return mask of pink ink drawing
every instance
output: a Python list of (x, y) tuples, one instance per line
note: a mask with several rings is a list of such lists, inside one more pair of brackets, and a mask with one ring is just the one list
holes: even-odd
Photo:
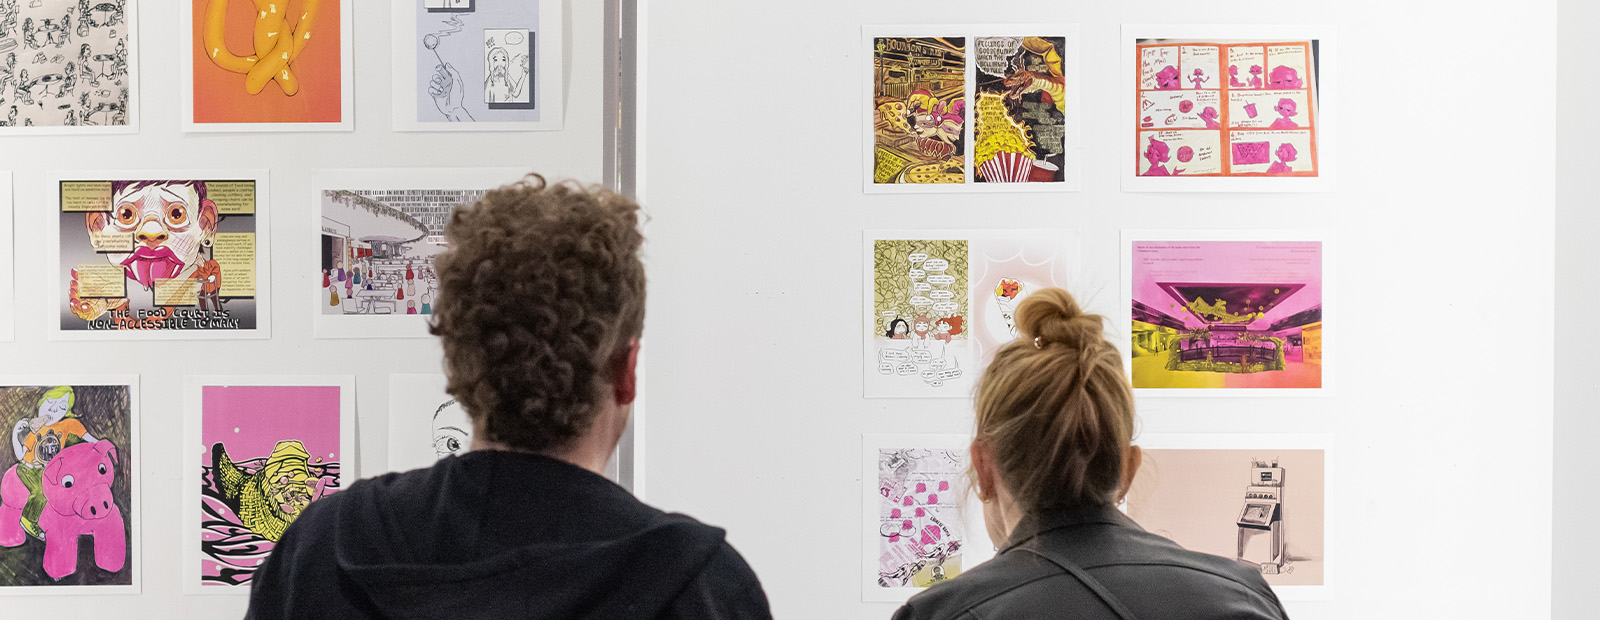
[(1297, 115), (1297, 104), (1292, 99), (1286, 98), (1281, 98), (1274, 110), (1278, 112), (1281, 116), (1272, 123), (1270, 128), (1275, 129), (1291, 129), (1300, 127), (1297, 123), (1289, 118)]
[(1194, 158), (1194, 150), (1189, 146), (1183, 146), (1179, 148), (1176, 156), (1179, 161), (1183, 163), (1188, 163)]
[(1293, 173), (1288, 163), (1296, 160), (1297, 155), (1297, 151), (1293, 144), (1283, 142), (1275, 152), (1279, 161), (1273, 163), (1266, 173), (1276, 175), (1287, 175)]
[[(115, 572), (124, 568), (127, 552), (127, 534), (120, 509), (114, 502), (112, 487), (118, 455), (111, 441), (100, 440), (93, 443), (76, 443), (60, 450), (45, 467), (41, 477), (46, 506), (37, 522), (45, 542), (43, 569), (53, 579), (58, 580), (77, 571), (80, 536), (90, 536), (95, 565), (103, 570)], [(12, 466), (0, 484), (0, 545), (17, 546), (26, 540), (20, 521), (29, 492), (18, 472), (19, 466)]]
[(1195, 69), (1192, 75), (1187, 79), (1192, 83), (1194, 89), (1199, 89), (1203, 88), (1203, 84), (1209, 80), (1210, 76), (1205, 75), (1203, 69)]
[(1248, 117), (1253, 119), (1257, 117), (1258, 113), (1256, 104), (1254, 102), (1247, 104), (1243, 107)]
[(1179, 112), (1186, 114), (1190, 113), (1194, 107), (1194, 103), (1189, 100), (1182, 100), (1179, 105)]
[(1280, 65), (1276, 67), (1271, 71), (1270, 78), (1270, 84), (1273, 88), (1282, 89), (1298, 89), (1303, 88), (1303, 82), (1299, 77), (1297, 72), (1294, 68)]
[(1246, 86), (1246, 83), (1238, 79), (1238, 65), (1230, 65), (1228, 70), (1229, 76), (1229, 84), (1230, 88), (1242, 88)]
[(1148, 170), (1142, 176), (1172, 176), (1182, 173), (1182, 168), (1169, 172), (1163, 164), (1170, 159), (1170, 151), (1168, 145), (1152, 136), (1148, 147), (1144, 153), (1145, 158), (1149, 164)]
[(1157, 90), (1172, 90), (1181, 88), (1180, 72), (1176, 67), (1169, 65), (1159, 71), (1156, 75)]
[(1262, 164), (1270, 162), (1270, 142), (1239, 142), (1232, 144), (1232, 161), (1234, 165)]
[(1222, 127), (1218, 121), (1219, 114), (1216, 108), (1208, 106), (1200, 112), (1199, 116), (1205, 123), (1206, 129), (1219, 129)]
[(1264, 85), (1261, 77), (1263, 70), (1261, 66), (1257, 65), (1253, 65), (1249, 70), (1250, 76), (1248, 83), (1248, 87), (1254, 89), (1259, 89)]

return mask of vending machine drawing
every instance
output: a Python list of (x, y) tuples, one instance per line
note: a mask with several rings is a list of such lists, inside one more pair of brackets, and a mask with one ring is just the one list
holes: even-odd
[(1252, 459), (1249, 485), (1246, 490), (1244, 505), (1237, 519), (1238, 533), (1236, 560), (1242, 564), (1257, 568), (1264, 574), (1269, 575), (1292, 572), (1294, 567), (1288, 562), (1283, 503), (1285, 484), (1285, 472), (1276, 458), (1269, 461)]

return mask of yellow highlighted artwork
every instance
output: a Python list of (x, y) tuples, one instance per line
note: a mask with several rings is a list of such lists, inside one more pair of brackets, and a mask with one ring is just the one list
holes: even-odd
[(299, 91), (299, 84), (291, 65), (309, 42), (320, 0), (301, 0), (299, 20), (291, 27), (288, 20), (290, 0), (250, 0), (255, 4), (258, 14), (254, 30), (253, 43), (254, 55), (240, 57), (226, 49), (225, 30), (228, 0), (210, 0), (205, 10), (203, 37), (209, 58), (219, 67), (230, 72), (245, 74), (245, 90), (252, 95), (260, 93), (269, 82), (276, 81), (286, 95), (293, 96)]

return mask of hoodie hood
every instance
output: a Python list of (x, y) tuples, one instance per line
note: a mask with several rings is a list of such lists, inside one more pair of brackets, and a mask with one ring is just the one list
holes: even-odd
[(380, 617), (399, 619), (452, 618), (609, 619), (654, 618), (696, 577), (724, 543), (724, 532), (681, 515), (663, 514), (644, 505), (607, 479), (563, 462), (536, 455), (498, 452), (475, 452), (443, 460), (432, 468), (367, 481), (344, 492), (337, 509), (334, 553), (340, 573)]

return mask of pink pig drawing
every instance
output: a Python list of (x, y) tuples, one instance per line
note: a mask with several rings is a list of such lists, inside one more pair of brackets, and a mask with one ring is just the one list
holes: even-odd
[[(63, 449), (46, 465), (42, 477), (46, 504), (38, 522), (46, 540), (42, 567), (51, 578), (58, 580), (77, 571), (79, 536), (91, 535), (96, 567), (113, 572), (121, 570), (126, 562), (127, 535), (121, 512), (113, 499), (112, 486), (118, 454), (113, 442), (101, 440), (93, 443), (79, 443)], [(0, 480), (0, 546), (13, 547), (23, 544), (28, 539), (20, 521), (29, 493), (14, 465)]]

